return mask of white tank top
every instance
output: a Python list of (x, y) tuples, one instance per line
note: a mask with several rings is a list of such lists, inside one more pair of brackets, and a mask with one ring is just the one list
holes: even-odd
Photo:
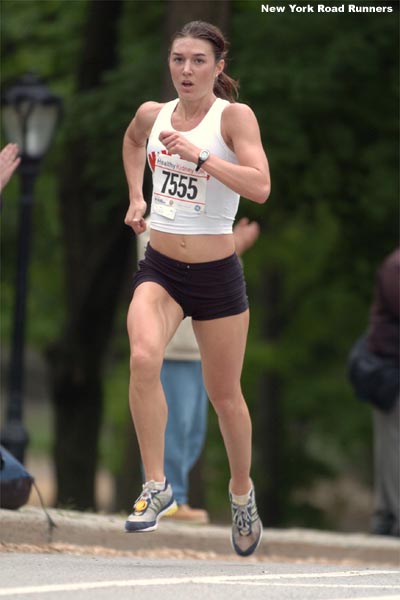
[[(165, 104), (158, 114), (149, 137), (147, 149), (148, 162), (153, 173), (153, 192), (151, 206), (151, 228), (159, 231), (176, 234), (231, 234), (239, 202), (240, 196), (203, 170), (195, 171), (196, 164), (182, 159), (177, 155), (170, 155), (159, 140), (159, 135), (162, 130), (174, 130), (170, 119), (180, 99), (176, 99)], [(180, 133), (201, 149), (205, 149), (231, 163), (238, 164), (236, 156), (227, 146), (221, 134), (221, 116), (224, 109), (229, 105), (228, 101), (217, 98), (203, 119), (194, 129)]]

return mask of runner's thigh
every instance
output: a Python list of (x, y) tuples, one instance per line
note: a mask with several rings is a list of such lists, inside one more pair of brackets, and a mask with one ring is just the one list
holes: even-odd
[(183, 310), (161, 285), (153, 282), (144, 282), (137, 287), (134, 293), (128, 312), (127, 325), (131, 349), (138, 346), (152, 350), (158, 355), (163, 356), (165, 348), (175, 332), (183, 317)]
[(221, 395), (231, 394), (233, 390), (240, 388), (240, 378), (243, 364), (249, 320), (249, 311), (248, 310), (237, 315), (206, 321), (199, 321), (193, 320), (193, 326), (199, 345), (202, 359), (204, 382), (211, 399)]

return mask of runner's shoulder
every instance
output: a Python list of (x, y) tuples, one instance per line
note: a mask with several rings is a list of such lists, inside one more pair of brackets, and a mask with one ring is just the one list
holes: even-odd
[(147, 131), (151, 129), (160, 111), (165, 104), (152, 101), (148, 101), (140, 105), (136, 113), (135, 117), (138, 123), (141, 127)]
[(223, 111), (221, 121), (221, 130), (224, 140), (231, 149), (234, 145), (233, 140), (238, 137), (247, 136), (248, 133), (256, 130), (258, 126), (256, 117), (252, 109), (246, 104), (233, 102), (229, 104)]
[(251, 120), (255, 118), (255, 114), (249, 105), (242, 103), (236, 102), (232, 102), (224, 109), (223, 114), (224, 121), (235, 122), (238, 120)]

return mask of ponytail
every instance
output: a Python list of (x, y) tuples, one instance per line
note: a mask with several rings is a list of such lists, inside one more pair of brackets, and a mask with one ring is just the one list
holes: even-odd
[(215, 81), (214, 88), (214, 94), (218, 97), (233, 103), (237, 100), (239, 93), (239, 83), (222, 71), (218, 76)]

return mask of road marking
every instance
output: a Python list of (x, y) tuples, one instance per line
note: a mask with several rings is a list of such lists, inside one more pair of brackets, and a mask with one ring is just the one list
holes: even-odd
[(395, 594), (397, 595), (371, 596), (365, 597), (354, 596), (345, 598), (341, 598), (329, 599), (327, 600), (400, 600), (400, 594)]
[[(178, 577), (144, 579), (134, 579), (118, 581), (100, 581), (75, 583), (55, 584), (9, 588), (0, 590), (0, 597), (13, 596), (20, 594), (31, 595), (58, 592), (92, 590), (96, 589), (151, 586), (180, 585), (189, 583), (204, 584), (232, 584), (261, 585), (288, 586), (293, 587), (297, 586), (318, 587), (347, 587), (391, 589), (400, 589), (400, 585), (371, 585), (367, 584), (353, 585), (307, 583), (287, 583), (283, 581), (273, 582), (273, 580), (294, 579), (309, 579), (333, 577), (354, 577), (378, 575), (400, 575), (400, 571), (390, 570), (365, 570), (363, 571), (349, 571), (314, 573), (307, 573), (275, 574), (268, 573), (261, 575), (243, 575), (231, 576), (227, 575), (213, 576)], [(395, 596), (374, 597), (374, 600), (384, 600), (388, 599), (396, 600)]]
[(395, 589), (400, 591), (400, 585), (382, 584), (362, 584), (364, 583), (356, 584), (339, 584), (334, 582), (330, 583), (299, 583), (295, 582), (291, 583), (287, 582), (256, 582), (252, 581), (246, 582), (232, 582), (227, 580), (225, 581), (215, 582), (216, 584), (231, 585), (236, 585), (244, 583), (248, 586), (260, 586), (267, 585), (270, 587), (274, 586), (297, 587), (329, 588), (330, 587), (351, 589), (349, 588), (360, 589)]

